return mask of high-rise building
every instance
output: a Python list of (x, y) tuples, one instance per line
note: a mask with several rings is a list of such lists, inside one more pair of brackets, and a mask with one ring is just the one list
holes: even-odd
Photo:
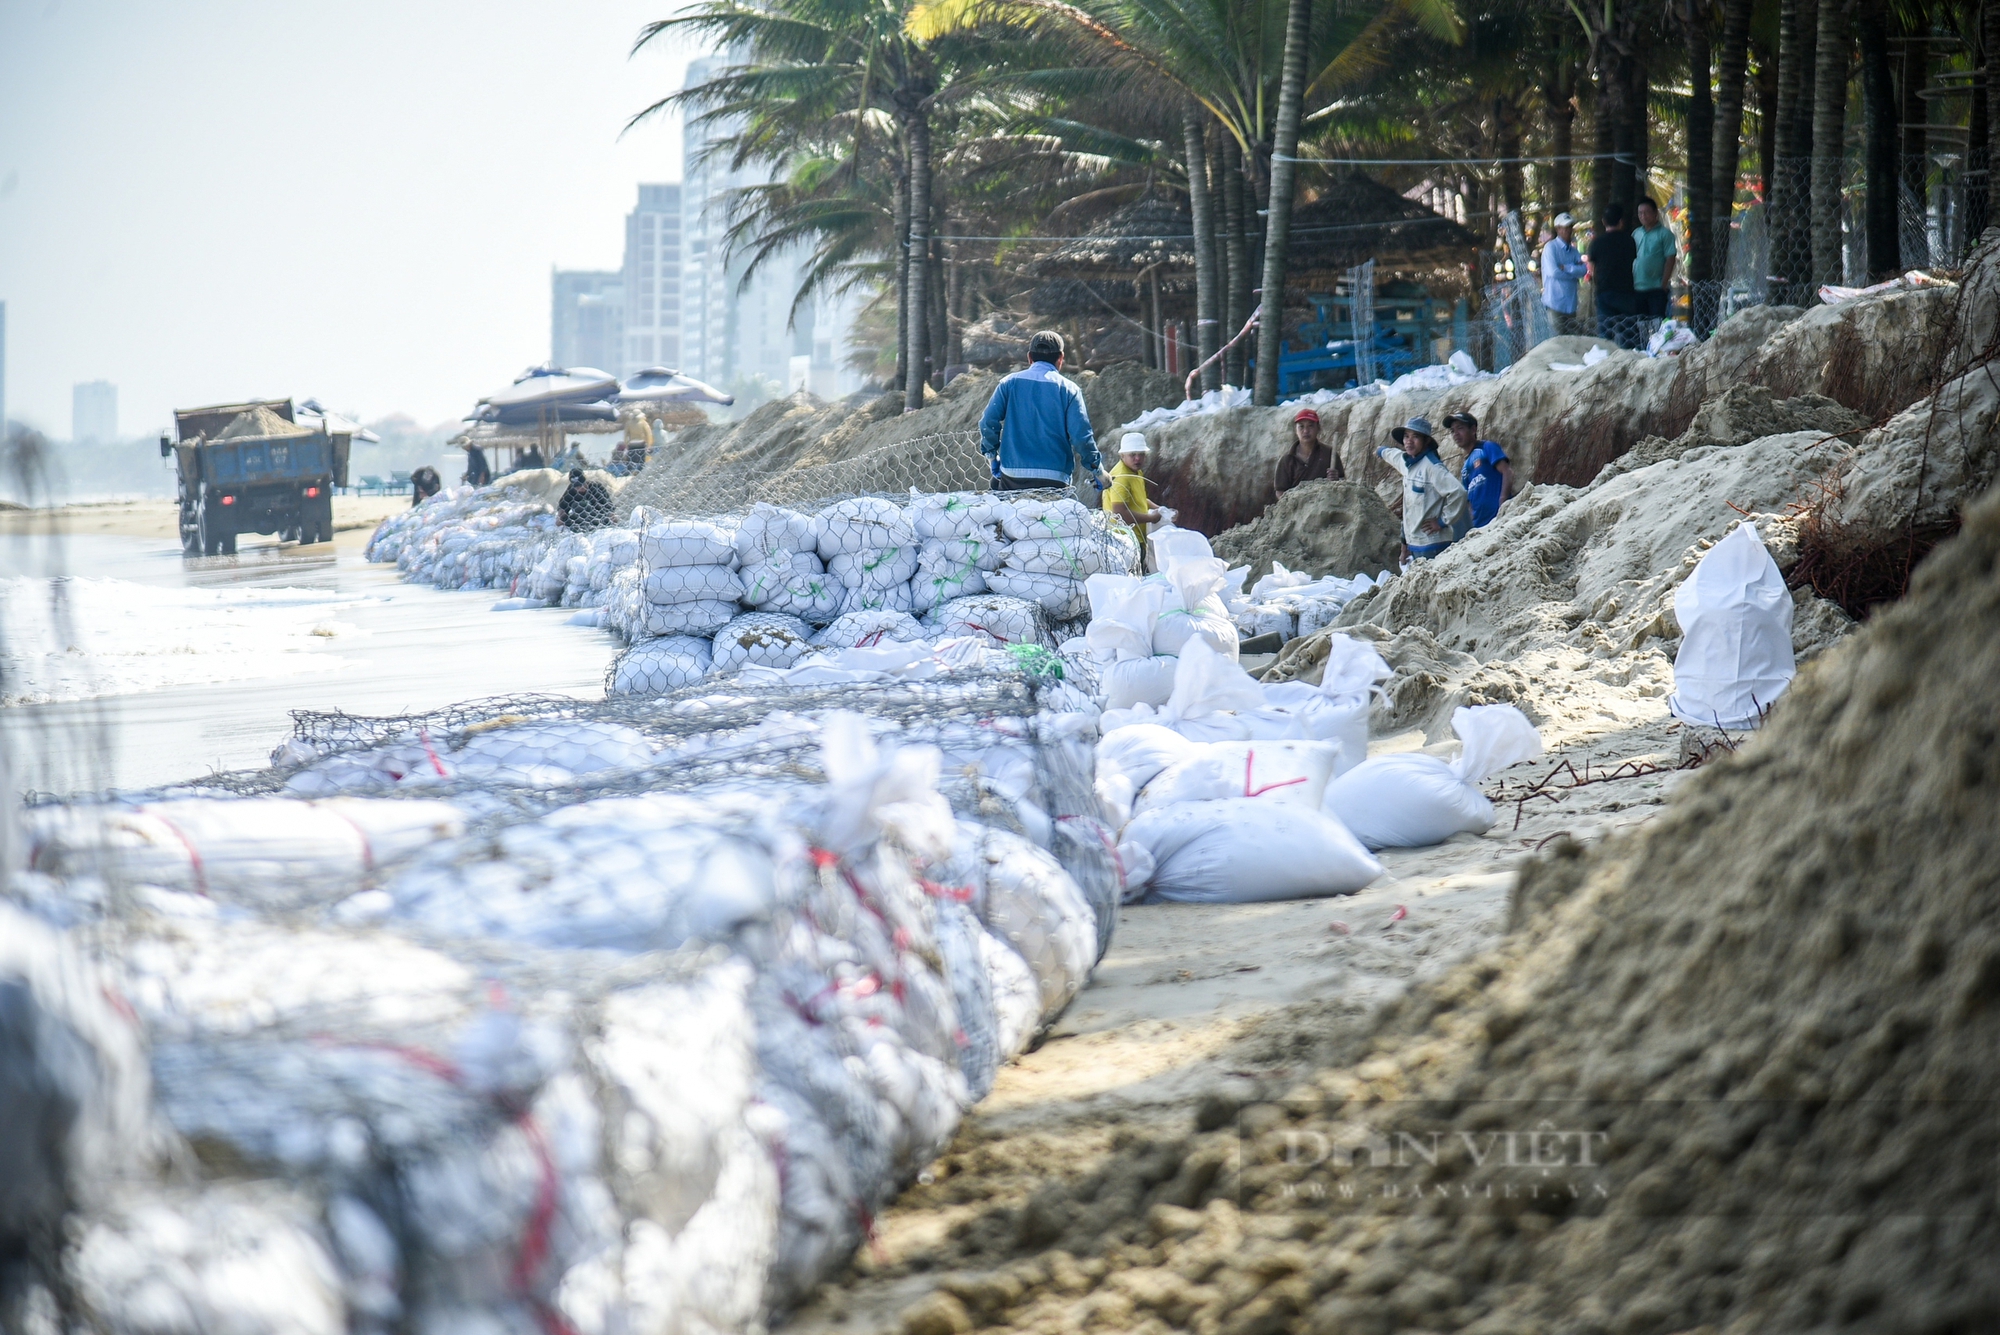
[(589, 367), (620, 375), (624, 366), (626, 289), (623, 271), (565, 271), (557, 269), (552, 274), (551, 360), (560, 367)]
[[(730, 167), (724, 155), (708, 156), (711, 144), (731, 132), (728, 124), (698, 123), (690, 116), (684, 123), (681, 246), (680, 358), (684, 371), (717, 386), (743, 391), (759, 380), (784, 392), (806, 387), (825, 397), (849, 391), (859, 380), (841, 364), (854, 302), (811, 299), (792, 309), (802, 274), (802, 257), (778, 255), (764, 262), (745, 284), (746, 256), (728, 256), (726, 240), (734, 191), (763, 183), (761, 177)], [(727, 55), (690, 61), (686, 87), (707, 83), (737, 60)]]
[(626, 218), (623, 282), (625, 296), (624, 319), (624, 351), (620, 367), (606, 368), (625, 376), (655, 365), (679, 369), (681, 358), (682, 242), (682, 186), (676, 183), (638, 185), (638, 206)]
[(112, 442), (118, 438), (117, 388), (109, 381), (97, 380), (75, 384), (73, 388), (73, 414), (72, 439), (77, 442), (93, 441)]

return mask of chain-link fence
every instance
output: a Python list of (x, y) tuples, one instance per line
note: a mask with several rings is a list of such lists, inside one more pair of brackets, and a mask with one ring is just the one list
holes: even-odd
[(912, 488), (923, 494), (986, 490), (992, 482), (989, 462), (980, 452), (978, 430), (964, 429), (931, 434), (880, 446), (849, 459), (799, 467), (764, 467), (739, 471), (704, 465), (704, 460), (660, 459), (622, 489), (616, 501), (623, 521), (641, 504), (662, 515), (722, 515), (740, 513), (759, 501), (805, 510), (850, 497), (869, 495), (906, 497)]

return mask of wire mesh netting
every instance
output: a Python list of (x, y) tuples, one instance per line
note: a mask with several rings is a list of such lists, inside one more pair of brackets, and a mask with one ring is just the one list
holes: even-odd
[(794, 508), (810, 508), (853, 496), (985, 490), (990, 482), (990, 467), (980, 451), (977, 429), (937, 433), (874, 448), (850, 459), (800, 467), (786, 467), (719, 475), (689, 470), (700, 468), (700, 461), (660, 459), (626, 485), (616, 500), (623, 519), (641, 505), (664, 515), (719, 515), (740, 512), (758, 501)]

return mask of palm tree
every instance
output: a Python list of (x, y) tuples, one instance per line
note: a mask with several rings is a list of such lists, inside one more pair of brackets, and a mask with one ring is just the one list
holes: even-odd
[(1816, 41), (1817, 53), (1812, 118), (1811, 212), (1810, 232), (1812, 281), (1815, 285), (1842, 282), (1841, 189), (1845, 166), (1845, 116), (1850, 54), (1852, 0), (1821, 0)]
[(1297, 151), (1313, 0), (1289, 0), (1284, 56), (1274, 135), (1263, 282), (1264, 316), (1259, 330), (1257, 375), (1254, 401), (1262, 407), (1277, 404), (1286, 268), (1294, 190), (1297, 176)]
[(1728, 246), (1740, 160), (1750, 30), (1754, 0), (1717, 0), (1722, 13), (1721, 45), (1718, 57), (1712, 135), (1709, 196), (1712, 209), (1710, 278), (1726, 274)]

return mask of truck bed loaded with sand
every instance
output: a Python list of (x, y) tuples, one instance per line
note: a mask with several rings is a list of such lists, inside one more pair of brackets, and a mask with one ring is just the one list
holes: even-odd
[[(964, 375), (920, 411), (798, 396), (680, 436), (613, 492), (617, 523), (582, 533), (556, 523), (554, 472), (447, 492), (382, 524), (369, 552), (413, 580), (493, 598), (496, 614), (577, 618), (608, 633), (604, 698), (517, 696), (386, 718), (300, 710), (269, 767), (14, 812), (0, 947), (0, 1326), (126, 1332), (969, 1330), (1433, 1331), (1978, 1330), (2000, 1327), (1996, 873), (2000, 511), (1985, 493), (2000, 462), (2000, 242), (1989, 242), (1958, 283), (1738, 315), (1701, 346), (1660, 358), (1557, 338), (1500, 376), (1450, 372), (1316, 398), (1349, 480), (1270, 491), (1290, 410), (1179, 401), (1165, 377), (1125, 367), (1084, 383), (1098, 434), (1142, 422), (1155, 493), (1179, 518), (1153, 533), (1151, 574), (1129, 536), (1065, 494), (989, 494), (969, 433), (992, 379)], [(1530, 481), (1491, 524), (1409, 571), (1396, 571), (1396, 481), (1371, 453), (1393, 422), (1470, 410)]]

